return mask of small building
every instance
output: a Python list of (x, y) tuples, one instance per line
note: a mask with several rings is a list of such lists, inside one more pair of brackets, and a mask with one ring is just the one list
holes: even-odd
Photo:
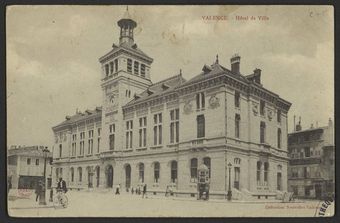
[[(39, 180), (44, 180), (44, 155), (43, 150), (46, 146), (31, 146), (25, 147), (17, 146), (11, 146), (7, 153), (7, 174), (8, 185), (13, 189), (34, 189)], [(51, 167), (49, 161), (52, 157), (52, 153), (50, 151), (47, 156), (46, 169), (46, 174), (48, 185), (46, 186), (50, 187), (51, 183)]]
[(288, 172), (288, 187), (289, 191), (294, 192), (295, 197), (305, 198), (320, 199), (333, 195), (335, 190), (334, 185), (335, 180), (334, 151), (334, 129), (332, 120), (330, 118), (329, 121), (328, 126), (314, 128), (312, 125), (310, 129), (301, 130), (301, 122), (300, 120), (293, 133), (288, 134), (288, 147), (289, 155), (291, 159), (289, 163)]

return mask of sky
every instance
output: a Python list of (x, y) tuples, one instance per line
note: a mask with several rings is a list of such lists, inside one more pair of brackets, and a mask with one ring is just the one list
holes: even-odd
[[(330, 116), (334, 121), (334, 32), (333, 7), (329, 6), (129, 6), (129, 12), (137, 24), (134, 38), (139, 48), (154, 59), (151, 70), (151, 81), (156, 82), (179, 73), (179, 69), (187, 80), (200, 73), (203, 66), (214, 62), (218, 53), (220, 65), (230, 68), (230, 58), (237, 52), (241, 57), (240, 69), (242, 74), (251, 74), (256, 67), (262, 70), (261, 81), (264, 87), (278, 94), (282, 98), (292, 103), (288, 114), (289, 118), (288, 123), (289, 132), (293, 131), (293, 116), (301, 116), (303, 129), (309, 128), (312, 123), (322, 126), (327, 125)], [(117, 22), (125, 12), (127, 6), (9, 6), (6, 13), (7, 69), (7, 145), (40, 145), (51, 146), (53, 142), (53, 132), (51, 128), (64, 120), (66, 115), (74, 115), (77, 108), (81, 111), (101, 106), (102, 96), (100, 84), (101, 70), (98, 58), (110, 51), (113, 43), (118, 44), (119, 38), (119, 29)], [(205, 19), (208, 16), (224, 16), (224, 20)], [(248, 20), (236, 20), (237, 16), (248, 17)]]

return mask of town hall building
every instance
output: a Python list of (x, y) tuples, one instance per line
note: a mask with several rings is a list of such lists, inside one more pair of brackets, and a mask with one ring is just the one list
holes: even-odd
[(204, 163), (210, 169), (210, 198), (225, 198), (228, 189), (230, 176), (233, 199), (269, 199), (275, 197), (281, 191), (287, 191), (287, 115), (291, 104), (273, 92), (266, 89), (261, 81), (261, 70), (256, 68), (252, 74), (242, 74), (240, 68), (240, 56), (234, 55), (231, 59), (231, 69), (222, 66), (217, 56), (213, 65), (202, 65), (202, 72), (187, 81), (182, 72), (156, 83), (151, 82), (151, 68), (153, 60), (138, 47), (134, 40), (134, 30), (137, 25), (127, 10), (118, 23), (120, 30), (119, 44), (113, 44), (111, 50), (99, 59), (102, 68), (101, 85), (103, 95), (102, 106), (66, 117), (64, 121), (52, 128), (55, 136), (53, 155), (53, 181), (60, 177), (66, 180), (68, 187), (72, 189), (89, 189), (97, 190), (114, 188), (118, 183), (123, 190), (147, 184), (148, 192), (158, 195), (164, 194), (167, 187), (172, 189), (174, 196), (197, 196), (197, 168)]

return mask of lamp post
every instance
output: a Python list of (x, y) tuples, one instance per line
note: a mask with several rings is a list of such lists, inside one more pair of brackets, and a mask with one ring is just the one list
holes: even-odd
[(228, 165), (229, 173), (229, 182), (227, 196), (227, 200), (230, 201), (232, 197), (231, 184), (231, 175), (230, 177), (231, 173), (231, 169), (232, 165), (229, 161)]
[(44, 180), (42, 185), (41, 190), (39, 201), (39, 205), (46, 205), (46, 198), (45, 200), (46, 196), (45, 197), (46, 189), (46, 164), (47, 158), (49, 151), (46, 146), (42, 151), (43, 152), (44, 162), (44, 169), (43, 176)]

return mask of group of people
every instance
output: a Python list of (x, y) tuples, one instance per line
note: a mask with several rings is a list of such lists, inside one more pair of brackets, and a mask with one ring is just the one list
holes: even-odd
[[(46, 190), (45, 185), (43, 181), (41, 180), (39, 180), (35, 188), (36, 200), (36, 202), (40, 200), (39, 199), (41, 195), (42, 192)], [(60, 177), (58, 183), (57, 181), (57, 185), (56, 189), (58, 193), (58, 191), (65, 193), (67, 192), (67, 188), (65, 180), (64, 180), (61, 178)]]
[[(142, 188), (141, 190), (141, 186), (137, 186), (136, 188), (132, 187), (131, 188), (131, 194), (141, 195), (142, 193), (142, 198), (147, 198), (146, 194), (147, 192), (147, 186), (145, 183), (142, 187)], [(127, 191), (128, 193), (128, 188)]]

